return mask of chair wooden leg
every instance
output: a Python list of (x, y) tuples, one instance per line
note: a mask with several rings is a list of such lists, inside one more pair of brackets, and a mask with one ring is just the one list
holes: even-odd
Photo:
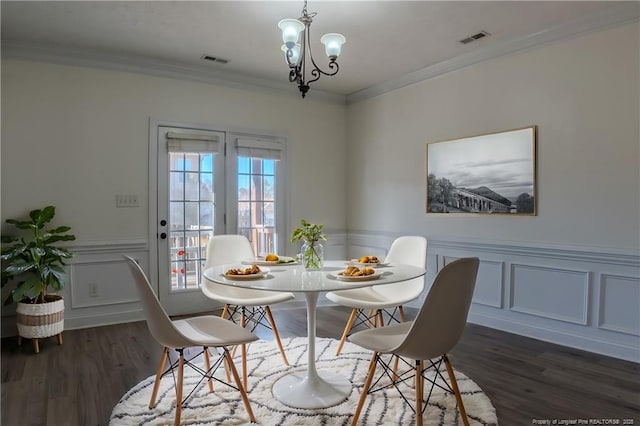
[(343, 333), (336, 352), (336, 356), (339, 356), (343, 346), (357, 316), (358, 310), (357, 308), (353, 308), (349, 318), (344, 329)]
[(182, 350), (179, 350), (178, 379), (175, 390), (176, 396), (176, 411), (174, 423), (174, 426), (180, 426), (181, 419), (182, 401), (183, 388), (184, 370), (184, 355)]
[[(248, 380), (247, 359), (247, 349), (246, 344), (241, 344), (242, 360), (242, 368), (243, 384), (245, 388), (247, 388)], [(245, 311), (243, 307), (241, 314), (241, 327), (244, 328), (246, 327), (246, 322)]]
[(405, 313), (403, 307), (404, 306), (399, 306), (398, 308), (402, 322), (406, 322), (406, 318)]
[(461, 396), (454, 373), (453, 369), (447, 355), (443, 355), (443, 359), (445, 363), (452, 388), (454, 392), (459, 411), (463, 422), (465, 426), (469, 426), (469, 422), (463, 403)]
[[(208, 371), (212, 368), (211, 367), (209, 349), (206, 347), (204, 347), (204, 356), (205, 370), (209, 373), (207, 374), (211, 374), (213, 373)], [(209, 391), (212, 393), (214, 392), (212, 379), (210, 378), (209, 377), (208, 382)]]
[(275, 340), (281, 354), (283, 361), (286, 366), (289, 366), (288, 360), (285, 352), (283, 348), (278, 330), (276, 324), (269, 306), (265, 306), (265, 310), (267, 315), (267, 318), (272, 328)]
[(35, 353), (39, 353), (39, 339), (35, 338), (33, 340), (32, 338)]
[[(370, 318), (367, 322), (368, 327), (371, 328), (375, 328), (377, 325), (377, 315), (373, 315), (377, 312), (373, 309), (370, 309), (368, 315), (369, 319)], [(374, 316), (373, 320), (370, 319)]]
[(397, 374), (399, 362), (399, 356), (397, 355), (393, 355), (394, 360), (392, 376), (391, 376), (393, 381), (394, 381), (398, 380), (398, 376)]
[(415, 399), (416, 407), (415, 405), (416, 426), (423, 426), (422, 403), (423, 405), (423, 379), (422, 375), (423, 367), (423, 360), (416, 360), (415, 383)]
[(225, 319), (227, 314), (228, 314), (229, 310), (229, 306), (230, 305), (226, 304), (225, 305), (222, 312), (221, 317), (221, 318)]
[[(230, 310), (230, 306), (229, 304), (225, 304), (223, 310), (221, 314), (221, 318), (225, 319), (227, 315), (228, 315)], [(230, 374), (228, 364), (225, 357), (224, 364), (227, 382), (230, 382)], [(234, 346), (232, 356), (235, 356), (235, 352), (238, 346)]]
[(57, 339), (58, 345), (62, 345), (63, 343), (62, 333), (60, 333), (57, 335)]
[(230, 373), (230, 369), (227, 358), (225, 356), (224, 358), (224, 366), (226, 377), (227, 382), (230, 382), (231, 380)]
[(157, 402), (155, 402), (162, 374), (163, 373), (168, 356), (168, 350), (170, 350), (166, 347), (164, 347), (160, 362), (157, 369), (156, 376), (149, 404), (150, 409), (154, 408)]
[(257, 423), (253, 412), (247, 395), (246, 390), (243, 386), (230, 354), (227, 348), (223, 348), (226, 361), (229, 366), (234, 378), (236, 384), (240, 392), (243, 402), (248, 413), (250, 418), (251, 423)]
[(384, 325), (384, 321), (383, 317), (382, 310), (378, 310), (376, 315), (377, 319), (377, 327), (383, 327)]
[(370, 387), (376, 370), (378, 353), (374, 352), (370, 362), (366, 379), (362, 389), (358, 404), (355, 411), (354, 415), (352, 418), (351, 426), (356, 426)]

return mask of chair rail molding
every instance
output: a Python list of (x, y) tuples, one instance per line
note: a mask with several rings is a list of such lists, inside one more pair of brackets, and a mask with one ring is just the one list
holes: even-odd
[[(553, 343), (640, 363), (640, 254), (639, 250), (511, 241), (500, 241), (424, 235), (428, 240), (427, 270), (425, 295), (408, 306), (419, 307), (437, 272), (446, 264), (460, 257), (476, 256), (481, 259), (469, 322)], [(402, 234), (395, 233), (358, 231), (348, 234), (346, 250), (349, 256), (356, 257), (365, 252), (385, 253), (391, 241)]]

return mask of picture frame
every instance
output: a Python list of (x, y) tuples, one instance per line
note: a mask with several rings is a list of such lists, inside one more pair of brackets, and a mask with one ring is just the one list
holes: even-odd
[(426, 143), (426, 214), (496, 214), (537, 216), (537, 126), (533, 125), (527, 127), (449, 140)]

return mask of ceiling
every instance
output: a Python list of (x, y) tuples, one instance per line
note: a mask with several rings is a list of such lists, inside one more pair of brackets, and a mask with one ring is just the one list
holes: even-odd
[[(277, 24), (280, 19), (300, 17), (303, 1), (51, 1), (4, 1), (0, 2), (2, 49), (15, 53), (39, 47), (40, 52), (54, 52), (88, 58), (94, 61), (119, 63), (123, 66), (172, 70), (176, 73), (210, 76), (214, 79), (272, 87), (291, 87), (283, 54), (280, 50), (281, 38)], [(549, 42), (549, 33), (558, 38), (632, 18), (638, 19), (638, 2), (585, 1), (516, 1), (496, 2), (474, 1), (311, 1), (307, 4), (309, 12), (317, 12), (311, 28), (312, 48), (317, 64), (326, 69), (327, 60), (318, 38), (326, 32), (343, 33), (347, 40), (339, 60), (340, 71), (335, 77), (324, 77), (312, 85), (311, 93), (315, 90), (346, 97), (405, 80), (407, 75), (420, 76), (426, 70), (448, 69), (445, 64), (464, 66), (464, 58), (477, 62), (485, 53), (489, 56), (529, 47), (536, 42)], [(487, 31), (491, 35), (465, 45), (458, 41), (481, 31)], [(203, 54), (228, 59), (227, 64), (203, 61)]]

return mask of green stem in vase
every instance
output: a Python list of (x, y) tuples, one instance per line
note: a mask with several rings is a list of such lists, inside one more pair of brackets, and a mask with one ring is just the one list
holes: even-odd
[(320, 240), (326, 240), (326, 237), (323, 232), (323, 225), (310, 223), (303, 219), (300, 223), (302, 225), (298, 228), (294, 229), (291, 236), (291, 242), (293, 243), (299, 240), (303, 241), (302, 251), (303, 263), (306, 269), (321, 269), (324, 252), (322, 245), (317, 246)]
[(306, 248), (305, 253), (305, 267), (308, 268), (320, 269), (320, 257), (315, 249), (315, 245), (311, 244)]

